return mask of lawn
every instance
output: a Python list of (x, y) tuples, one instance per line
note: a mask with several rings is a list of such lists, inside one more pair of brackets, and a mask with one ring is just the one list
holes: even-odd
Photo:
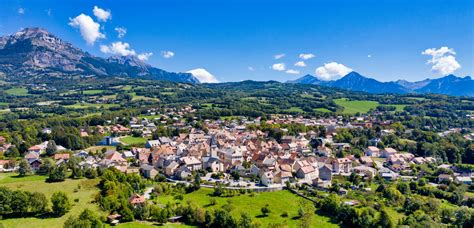
[(345, 98), (340, 98), (342, 99), (338, 99), (334, 100), (337, 105), (344, 107), (344, 109), (343, 113), (346, 114), (364, 113), (366, 113), (371, 109), (375, 109), (379, 104), (378, 102), (372, 101), (363, 100), (361, 101), (349, 101), (349, 100)]
[(27, 96), (28, 94), (28, 90), (26, 88), (20, 87), (17, 87), (13, 88), (3, 91), (7, 94), (17, 96)]
[[(87, 208), (104, 215), (99, 209), (98, 205), (91, 202), (99, 191), (96, 186), (100, 180), (96, 179), (92, 180), (86, 179), (81, 179), (77, 180), (67, 179), (66, 181), (57, 183), (46, 183), (43, 178), (45, 177), (29, 176), (24, 178), (20, 178), (18, 181), (7, 183), (3, 183), (0, 185), (16, 190), (23, 190), (41, 192), (45, 194), (48, 199), (54, 192), (61, 191), (67, 193), (73, 205), (70, 211), (64, 216), (57, 218), (36, 218), (32, 217), (1, 220), (0, 222), (3, 226), (8, 228), (13, 227), (62, 227), (67, 218), (72, 215), (77, 215)], [(1, 180), (9, 180), (11, 174), (0, 174), (1, 177), (7, 176)]]
[(114, 146), (91, 146), (93, 147), (86, 148), (85, 151), (95, 153), (98, 151), (99, 153), (104, 147), (107, 150), (114, 150), (117, 148)]
[(145, 144), (147, 140), (146, 138), (138, 137), (128, 136), (124, 136), (126, 137), (120, 138), (120, 141), (126, 144), (131, 145), (141, 144)]
[(19, 177), (17, 173), (2, 173), (0, 176), (0, 185), (14, 183), (26, 182), (35, 181), (45, 181), (46, 177), (47, 176), (32, 175), (23, 177)]
[(159, 99), (158, 98), (146, 97), (147, 96), (138, 95), (134, 92), (130, 93), (129, 93), (132, 97), (132, 101), (143, 100), (155, 101), (159, 101)]
[[(286, 223), (290, 227), (296, 227), (300, 224), (296, 217), (298, 216), (299, 200), (303, 199), (285, 190), (273, 192), (254, 193), (255, 195), (248, 194), (232, 197), (213, 197), (209, 195), (214, 191), (212, 189), (202, 188), (200, 190), (184, 195), (184, 199), (181, 201), (177, 201), (171, 196), (158, 197), (158, 202), (162, 204), (166, 204), (169, 202), (177, 202), (186, 203), (190, 201), (198, 206), (207, 209), (205, 210), (219, 208), (226, 204), (230, 200), (234, 208), (230, 213), (236, 218), (240, 218), (241, 213), (244, 212), (249, 213), (252, 217), (253, 221), (258, 221), (263, 227), (267, 227), (271, 223)], [(330, 218), (314, 214), (311, 227), (338, 227), (338, 225), (330, 222)], [(266, 217), (262, 215), (261, 210), (267, 203), (271, 212)], [(216, 205), (210, 205), (210, 199), (212, 198), (216, 199)], [(285, 212), (288, 212), (288, 217), (284, 217), (280, 216)]]

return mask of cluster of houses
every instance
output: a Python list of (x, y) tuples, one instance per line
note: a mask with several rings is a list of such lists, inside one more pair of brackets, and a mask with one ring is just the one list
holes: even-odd
[[(95, 156), (85, 151), (78, 151), (74, 153), (66, 153), (66, 148), (57, 145), (57, 151), (53, 158), (59, 164), (66, 161), (72, 156), (82, 157), (81, 166), (93, 168), (98, 167), (114, 167), (125, 173), (139, 173), (149, 179), (161, 174), (171, 179), (182, 180), (189, 180), (196, 171), (204, 170), (210, 173), (237, 173), (245, 179), (258, 180), (261, 185), (270, 187), (284, 185), (288, 183), (304, 183), (324, 188), (330, 186), (333, 175), (350, 175), (354, 173), (364, 177), (371, 178), (378, 174), (387, 179), (397, 179), (404, 173), (409, 172), (411, 164), (421, 164), (438, 163), (433, 157), (416, 157), (412, 154), (400, 152), (392, 148), (377, 148), (377, 139), (371, 139), (372, 146), (365, 148), (363, 156), (350, 155), (343, 157), (337, 157), (340, 151), (351, 151), (351, 145), (347, 143), (336, 143), (331, 139), (336, 133), (336, 129), (342, 127), (370, 127), (375, 123), (381, 125), (389, 125), (391, 121), (382, 121), (368, 120), (364, 117), (356, 117), (345, 123), (339, 118), (327, 118), (323, 119), (286, 116), (275, 116), (265, 122), (269, 124), (277, 123), (281, 124), (298, 123), (310, 126), (321, 126), (325, 128), (326, 135), (322, 137), (315, 132), (311, 131), (293, 136), (286, 135), (277, 141), (269, 137), (266, 132), (247, 129), (246, 124), (260, 124), (261, 119), (234, 121), (215, 120), (204, 122), (206, 131), (194, 128), (183, 120), (182, 116), (196, 111), (189, 106), (180, 109), (171, 109), (161, 115), (155, 110), (148, 110), (148, 115), (155, 118), (132, 118), (127, 126), (111, 123), (107, 126), (97, 126), (96, 130), (103, 134), (107, 132), (117, 136), (128, 135), (137, 130), (144, 137), (149, 137), (156, 128), (155, 123), (171, 123), (170, 127), (187, 128), (188, 133), (170, 137), (160, 137), (155, 140), (148, 140), (144, 147), (134, 147), (126, 151), (108, 150), (100, 156)], [(29, 148), (25, 157), (34, 171), (42, 164), (41, 155), (46, 152), (47, 141)], [(98, 144), (103, 145), (117, 145), (121, 143), (118, 137), (107, 136)], [(310, 147), (310, 140), (320, 140), (317, 148)], [(0, 150), (7, 145), (4, 138), (0, 136)], [(471, 179), (458, 175), (459, 182), (466, 183)], [(87, 136), (87, 131), (81, 129), (81, 136)], [(384, 130), (382, 134), (392, 134), (391, 130)], [(458, 177), (452, 176), (453, 180)]]

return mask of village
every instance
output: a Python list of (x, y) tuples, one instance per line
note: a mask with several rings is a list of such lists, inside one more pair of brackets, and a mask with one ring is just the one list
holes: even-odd
[[(306, 126), (317, 126), (324, 129), (325, 135), (318, 135), (314, 130), (294, 135), (283, 135), (279, 141), (268, 136), (268, 132), (249, 129), (249, 125), (258, 126), (263, 121), (259, 118), (249, 120), (245, 118), (230, 120), (205, 120), (203, 128), (197, 129), (183, 119), (184, 115), (191, 114), (195, 111), (190, 105), (180, 109), (171, 109), (161, 115), (153, 109), (148, 110), (147, 115), (154, 118), (132, 117), (127, 126), (117, 124), (112, 120), (108, 126), (96, 126), (94, 130), (105, 136), (98, 146), (104, 146), (101, 151), (83, 150), (71, 151), (60, 145), (55, 145), (55, 150), (51, 157), (57, 165), (66, 164), (71, 157), (80, 157), (80, 168), (108, 168), (113, 167), (124, 173), (137, 173), (146, 178), (164, 177), (171, 182), (191, 183), (198, 174), (203, 186), (212, 187), (220, 185), (230, 188), (256, 189), (262, 191), (280, 190), (286, 186), (295, 185), (307, 185), (321, 190), (330, 189), (334, 176), (349, 176), (353, 173), (365, 179), (371, 179), (378, 175), (388, 181), (400, 179), (409, 180), (421, 178), (422, 174), (412, 175), (412, 165), (430, 164), (454, 172), (438, 174), (437, 182), (429, 183), (435, 186), (439, 183), (451, 182), (471, 184), (472, 173), (460, 170), (449, 164), (444, 164), (432, 157), (417, 157), (413, 154), (388, 147), (379, 148), (377, 138), (369, 140), (371, 145), (364, 149), (362, 156), (351, 154), (352, 146), (348, 143), (335, 143), (333, 139), (337, 134), (337, 129), (346, 128), (371, 128), (374, 123), (367, 117), (355, 117), (349, 122), (344, 122), (339, 118), (312, 118), (294, 117), (290, 115), (278, 116), (264, 121), (268, 124), (302, 124)], [(30, 147), (24, 157), (33, 172), (39, 171), (48, 148), (48, 141)], [(185, 129), (189, 132), (170, 137), (161, 135), (152, 141), (151, 134), (157, 129), (156, 124), (169, 124), (172, 119), (171, 128)], [(130, 136), (132, 132), (147, 140), (142, 147), (132, 146), (128, 149), (122, 149), (125, 144), (120, 140), (124, 137)], [(0, 172), (15, 172), (19, 165), (11, 165), (11, 160), (0, 160)], [(2, 152), (8, 150), (11, 145), (1, 136), (0, 142)], [(80, 136), (85, 138), (90, 132), (85, 129), (80, 129)], [(385, 135), (394, 133), (392, 129), (387, 128), (381, 131)], [(41, 131), (46, 134), (50, 134), (52, 129), (46, 128)], [(387, 127), (390, 121), (375, 123)], [(344, 194), (348, 190), (340, 189), (340, 193)], [(288, 129), (280, 129), (283, 133)]]

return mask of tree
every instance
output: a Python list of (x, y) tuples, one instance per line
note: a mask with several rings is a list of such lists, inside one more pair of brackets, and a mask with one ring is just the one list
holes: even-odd
[(241, 215), (241, 217), (239, 221), (239, 227), (246, 228), (251, 228), (252, 224), (252, 219), (250, 215), (248, 213), (242, 212)]
[(304, 228), (308, 228), (311, 227), (311, 220), (315, 210), (314, 206), (309, 201), (302, 199), (300, 199), (299, 202), (299, 206), (298, 213), (300, 217), (301, 222), (300, 227)]
[(31, 170), (30, 166), (27, 161), (23, 159), (23, 160), (20, 161), (18, 172), (19, 172), (19, 176), (25, 176), (29, 174), (30, 172), (31, 174)]
[(268, 216), (266, 215), (271, 212), (269, 208), (268, 209), (269, 205), (267, 203), (265, 206), (261, 208), (261, 211), (264, 216)]
[(194, 176), (193, 188), (194, 190), (198, 190), (200, 188), (201, 180), (199, 173), (196, 173), (195, 178)]
[(19, 157), (20, 157), (20, 153), (17, 147), (13, 146), (12, 146), (5, 152), (5, 156), (8, 157), (12, 158)]
[(35, 213), (41, 213), (45, 212), (48, 206), (48, 201), (46, 197), (43, 193), (35, 192), (31, 192), (33, 193), (29, 193), (29, 211)]
[(60, 216), (66, 214), (71, 208), (71, 204), (68, 197), (66, 193), (62, 192), (54, 192), (51, 198), (52, 206), (53, 213)]
[(378, 222), (379, 226), (386, 228), (390, 228), (394, 227), (394, 225), (390, 217), (390, 216), (385, 209), (382, 209), (380, 213), (380, 217)]
[(57, 146), (54, 140), (49, 140), (47, 144), (46, 150), (46, 154), (49, 156), (53, 156), (56, 152), (57, 150)]
[(66, 173), (67, 169), (66, 166), (62, 165), (58, 165), (60, 166), (54, 167), (52, 168), (49, 174), (47, 181), (52, 182), (60, 182), (65, 180), (66, 178)]

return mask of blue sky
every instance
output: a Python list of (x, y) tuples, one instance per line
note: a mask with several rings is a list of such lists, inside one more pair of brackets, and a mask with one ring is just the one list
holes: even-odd
[[(308, 73), (324, 79), (334, 79), (351, 70), (382, 81), (405, 79), (411, 81), (439, 77), (444, 74), (453, 73), (460, 76), (473, 75), (474, 51), (474, 1), (468, 0), (445, 1), (437, 0), (399, 0), (395, 1), (371, 0), (348, 1), (334, 0), (321, 1), (279, 0), (268, 1), (248, 0), (207, 1), (179, 0), (122, 1), (118, 0), (102, 1), (50, 1), (2, 0), (0, 4), (0, 35), (12, 34), (24, 27), (41, 27), (82, 49), (95, 55), (105, 57), (115, 54), (139, 54), (154, 53), (146, 60), (149, 64), (166, 70), (183, 72), (198, 68), (204, 68), (220, 81), (238, 81), (247, 79), (287, 81)], [(80, 27), (89, 25), (76, 17), (81, 14), (92, 19), (99, 27), (88, 41), (81, 36)], [(117, 38), (116, 27), (126, 28), (126, 34), (121, 38)], [(300, 59), (299, 54), (314, 54), (314, 58)], [(95, 15), (93, 11), (94, 5), (103, 10)], [(303, 61), (305, 66), (294, 66), (298, 61)], [(281, 59), (274, 59), (278, 54), (285, 54)], [(128, 49), (122, 44), (128, 43)]]

